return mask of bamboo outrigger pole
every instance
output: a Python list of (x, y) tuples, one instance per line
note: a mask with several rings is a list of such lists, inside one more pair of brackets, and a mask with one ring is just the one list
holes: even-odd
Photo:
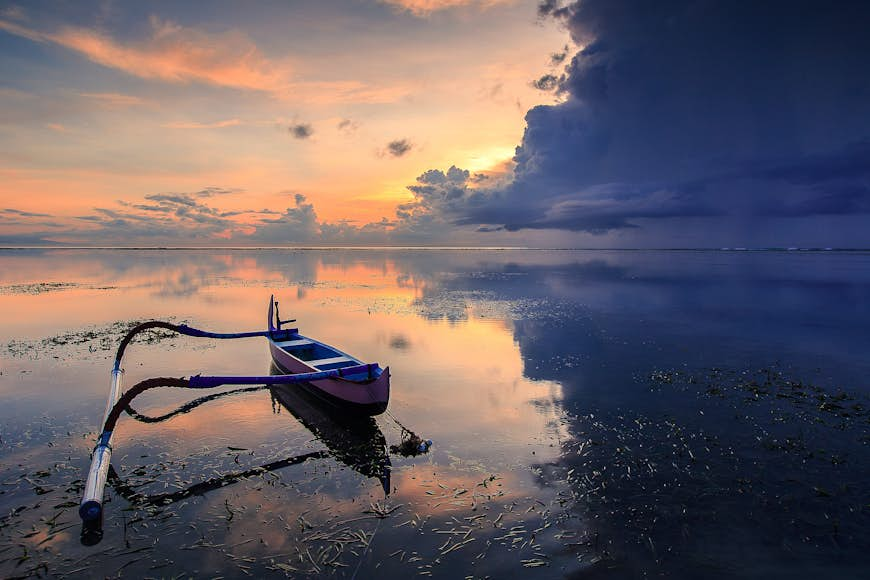
[[(79, 510), (79, 514), (84, 522), (99, 522), (102, 517), (102, 506), (104, 490), (112, 454), (111, 444), (113, 436), (113, 431), (102, 431), (92, 456), (92, 460)], [(113, 367), (110, 392), (102, 424), (105, 425), (110, 413), (120, 397), (123, 371), (120, 367), (120, 357), (118, 357)]]
[(110, 391), (99, 437), (93, 455), (79, 511), (79, 515), (86, 525), (99, 529), (103, 514), (103, 497), (112, 455), (112, 440), (119, 415), (137, 395), (146, 390), (158, 387), (210, 388), (226, 385), (245, 385), (258, 384), (269, 385), (292, 384), (372, 372), (378, 365), (374, 363), (321, 371), (286, 375), (248, 376), (193, 376), (187, 379), (171, 378), (149, 379), (136, 384), (122, 395), (122, 377), (124, 372), (121, 363), (126, 348), (137, 333), (154, 328), (161, 328), (190, 336), (223, 339), (229, 339), (268, 336), (274, 339), (279, 339), (293, 331), (261, 331), (238, 333), (213, 333), (193, 328), (186, 325), (177, 325), (160, 321), (152, 321), (138, 325), (129, 331), (120, 344), (113, 366)]

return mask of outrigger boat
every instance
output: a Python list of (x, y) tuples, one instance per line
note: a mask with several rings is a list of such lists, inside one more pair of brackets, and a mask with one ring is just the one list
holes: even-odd
[(268, 321), (270, 350), (273, 362), (278, 369), (287, 375), (337, 369), (345, 371), (334, 377), (302, 383), (300, 387), (337, 408), (353, 414), (374, 416), (383, 413), (388, 405), (390, 389), (390, 376), (389, 367), (382, 369), (377, 365), (367, 365), (358, 359), (333, 347), (311, 338), (299, 334), (297, 329), (284, 331), (280, 326), (296, 320), (280, 321), (278, 305), (273, 296), (270, 302)]
[[(86, 527), (100, 529), (102, 520), (104, 490), (109, 471), (112, 453), (112, 441), (115, 427), (121, 413), (128, 409), (131, 401), (145, 390), (160, 387), (171, 387), (204, 389), (227, 385), (295, 385), (328, 404), (336, 411), (345, 416), (369, 417), (385, 412), (388, 406), (390, 373), (388, 367), (383, 369), (376, 363), (366, 363), (322, 342), (300, 335), (297, 328), (285, 329), (281, 327), (295, 320), (280, 321), (277, 302), (272, 295), (269, 302), (267, 330), (237, 333), (215, 333), (160, 321), (145, 322), (131, 329), (119, 344), (111, 375), (111, 389), (104, 416), (102, 430), (93, 454), (79, 513)], [(186, 378), (158, 378), (142, 381), (121, 394), (122, 371), (121, 364), (125, 350), (137, 333), (156, 328), (172, 331), (189, 336), (219, 339), (233, 339), (263, 336), (268, 339), (273, 362), (280, 374), (252, 376), (209, 376), (197, 375)]]

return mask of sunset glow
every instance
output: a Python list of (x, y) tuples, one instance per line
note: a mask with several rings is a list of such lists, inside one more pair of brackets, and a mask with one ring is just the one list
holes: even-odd
[[(368, 0), (351, 2), (232, 5), (85, 2), (59, 6), (50, 2), (0, 3), (0, 246), (478, 246), (643, 248), (793, 247), (861, 247), (870, 241), (863, 219), (868, 213), (868, 83), (862, 59), (870, 51), (848, 10), (791, 17), (774, 7), (669, 8), (648, 13), (628, 3), (509, 0)], [(784, 58), (779, 47), (802, 47)]]
[[(383, 222), (376, 230), (393, 230), (398, 206), (415, 200), (406, 187), (430, 168), (462, 167), (477, 173), (499, 168), (509, 161), (523, 134), (525, 112), (533, 105), (552, 101), (554, 97), (533, 87), (531, 82), (551, 69), (550, 54), (560, 51), (569, 39), (557, 25), (536, 20), (534, 3), (514, 2), (374, 2), (346, 7), (268, 8), (216, 13), (206, 19), (196, 12), (160, 5), (142, 10), (123, 5), (63, 12), (34, 5), (10, 6), (0, 12), (0, 41), (4, 47), (0, 126), (0, 205), (12, 211), (0, 215), (0, 237), (25, 243), (31, 238), (86, 245), (153, 244), (167, 232), (169, 244), (218, 243), (256, 245), (265, 242), (319, 244), (310, 234), (293, 229), (251, 237), (258, 225), (296, 206), (296, 194), (304, 195), (319, 223), (333, 223), (348, 232)], [(179, 204), (154, 205), (152, 196), (188, 196)], [(196, 195), (208, 188), (220, 189), (222, 195)], [(126, 235), (111, 224), (131, 224)], [(508, 46), (499, 41), (506, 35), (516, 39)]]
[(868, 389), (870, 332), (870, 2), (687, 0), (184, 0), (0, 0), (0, 572), (3, 577), (452, 578), (858, 577), (869, 568), (870, 494), (855, 482), (870, 481)]

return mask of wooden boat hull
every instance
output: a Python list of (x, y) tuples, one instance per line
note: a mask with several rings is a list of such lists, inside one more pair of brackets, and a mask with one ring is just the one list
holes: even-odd
[[(381, 414), (387, 410), (390, 392), (390, 372), (389, 367), (383, 369), (373, 364), (369, 375), (349, 378), (341, 377), (331, 378), (299, 384), (297, 388), (303, 389), (332, 406), (338, 411), (352, 415), (372, 416)], [(288, 336), (288, 331), (277, 329), (274, 322), (274, 297), (270, 303), (268, 323), (269, 330), (281, 334), (281, 342), (269, 338), (270, 353), (273, 363), (283, 374), (292, 374), (314, 372), (325, 369), (315, 363), (331, 360), (340, 361), (338, 365), (364, 364), (359, 360), (320, 342), (301, 335), (294, 331)], [(293, 353), (292, 347), (284, 346), (292, 343), (306, 343), (306, 347), (321, 350), (338, 356), (331, 359), (322, 359), (310, 362)]]
[[(369, 381), (359, 382), (340, 378), (319, 380), (308, 383), (300, 383), (297, 387), (307, 391), (333, 406), (348, 413), (372, 416), (381, 414), (386, 411), (388, 405), (390, 389), (390, 375), (389, 368), (385, 368), (378, 377)], [(274, 343), (270, 341), (270, 350), (273, 362), (282, 373), (289, 374), (308, 372), (316, 370), (290, 355)]]

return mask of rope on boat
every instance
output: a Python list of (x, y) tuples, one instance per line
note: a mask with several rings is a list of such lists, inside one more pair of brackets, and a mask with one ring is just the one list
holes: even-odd
[(407, 457), (413, 457), (427, 452), (432, 444), (432, 440), (425, 440), (421, 437), (402, 424), (394, 414), (386, 409), (385, 414), (396, 423), (400, 430), (401, 443), (397, 445), (390, 445), (390, 452)]

